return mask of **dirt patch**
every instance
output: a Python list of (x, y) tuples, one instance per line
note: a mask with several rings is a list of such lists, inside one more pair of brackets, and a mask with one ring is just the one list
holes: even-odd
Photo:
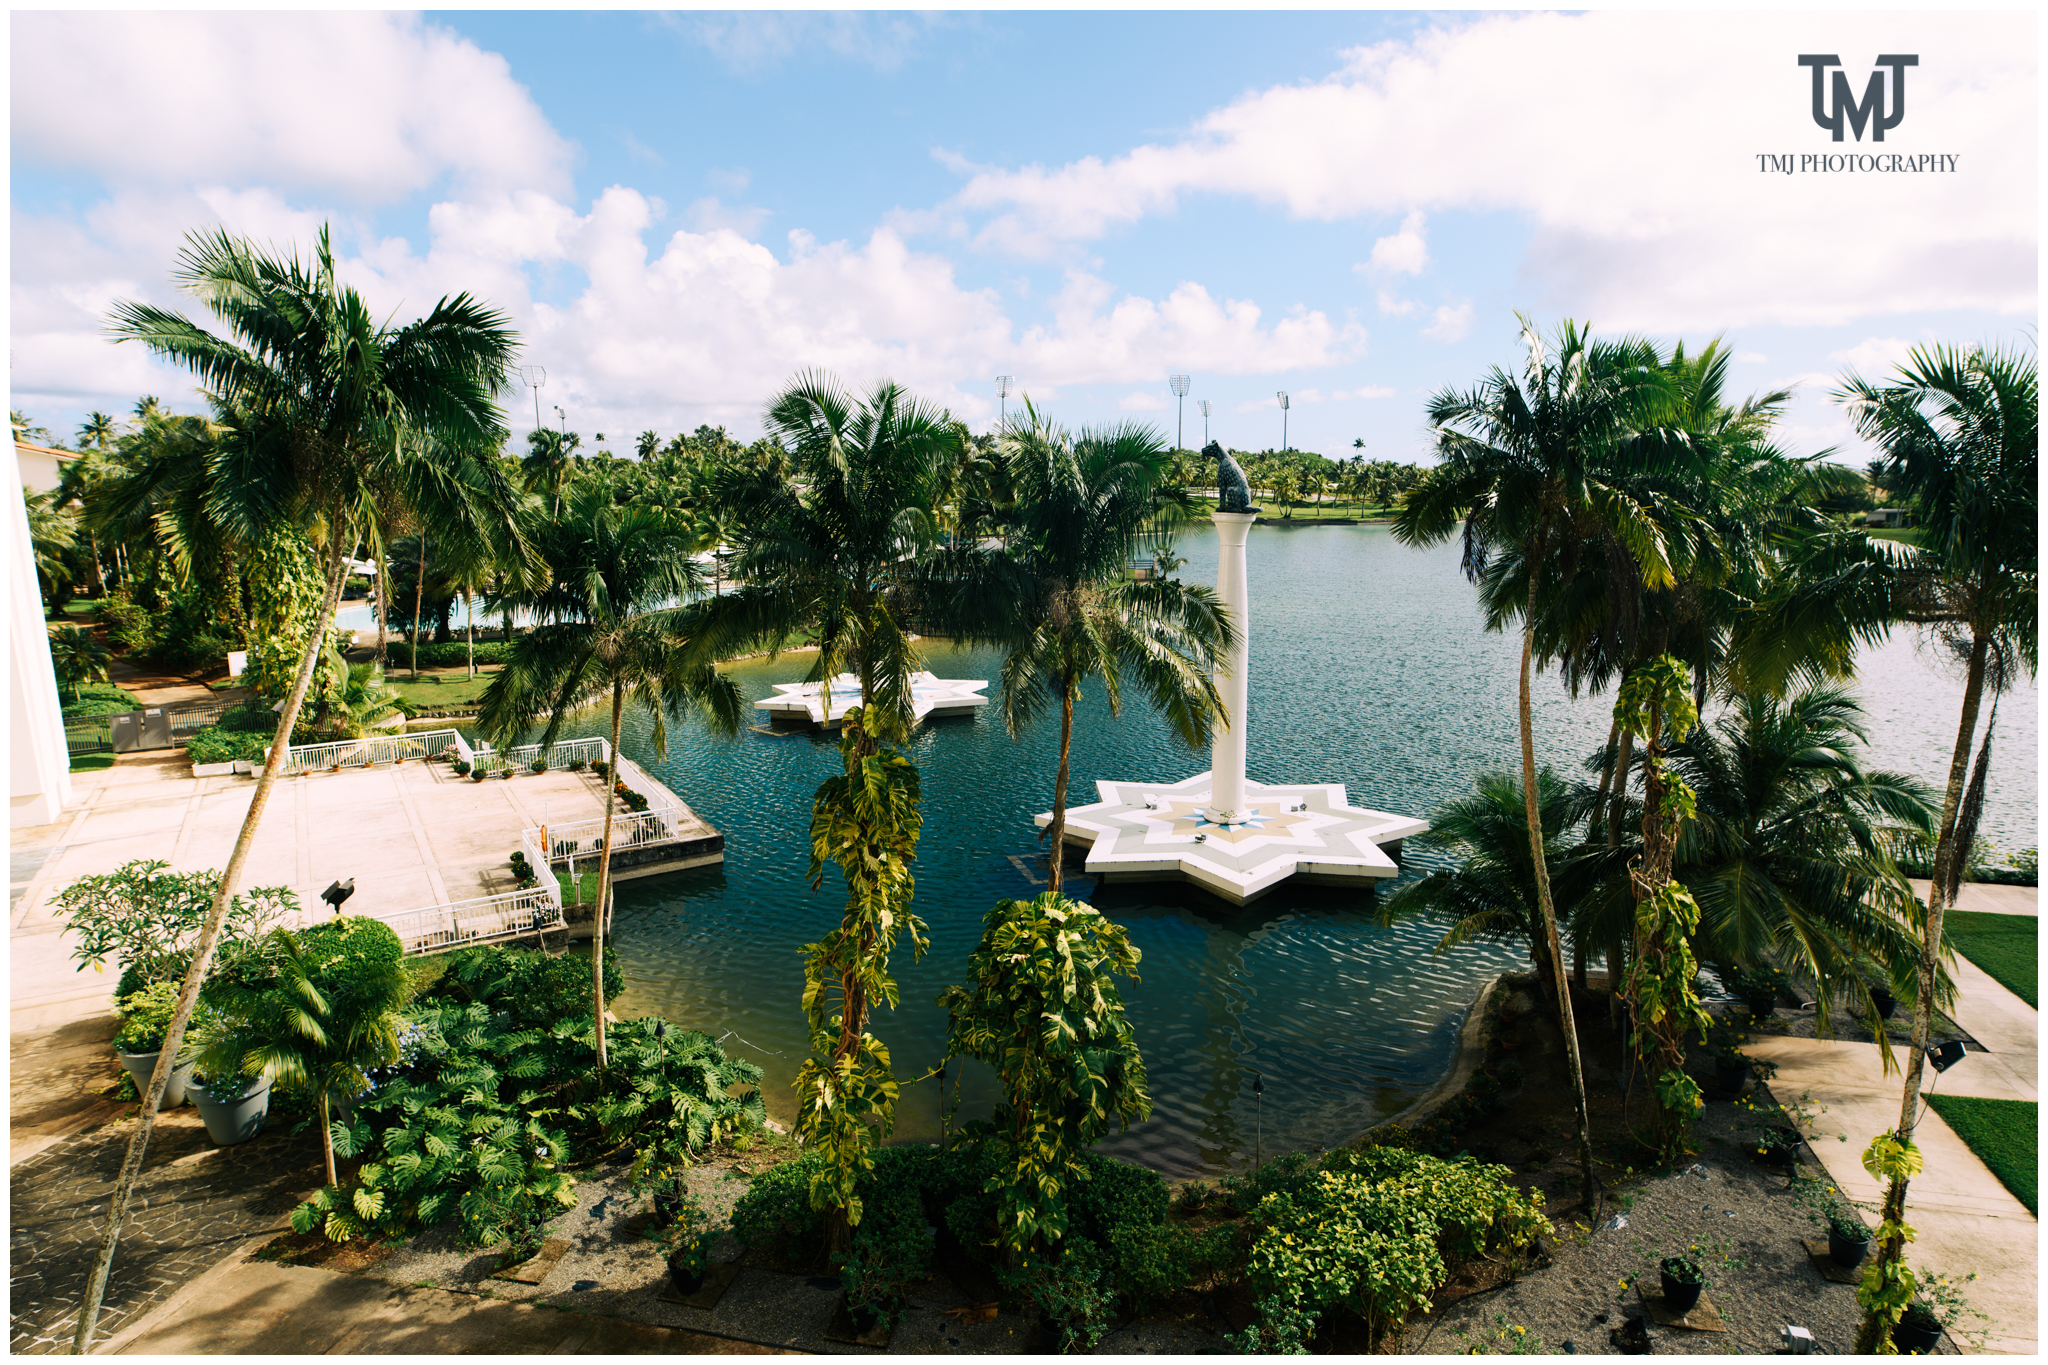
[(319, 1232), (305, 1234), (286, 1233), (272, 1239), (252, 1254), (251, 1258), (298, 1266), (315, 1267), (343, 1274), (354, 1274), (376, 1265), (390, 1257), (397, 1249), (394, 1244), (360, 1239), (337, 1243), (329, 1240)]

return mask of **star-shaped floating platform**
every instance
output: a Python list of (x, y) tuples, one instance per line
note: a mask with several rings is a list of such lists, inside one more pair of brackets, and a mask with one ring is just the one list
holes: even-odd
[[(1207, 817), (1213, 777), (1206, 772), (1177, 783), (1097, 781), (1100, 802), (1067, 810), (1066, 841), (1088, 847), (1086, 871), (1112, 881), (1184, 878), (1231, 902), (1245, 904), (1292, 876), (1318, 882), (1368, 884), (1397, 876), (1400, 870), (1385, 848), (1428, 830), (1423, 820), (1350, 806), (1343, 784), (1267, 785), (1245, 781), (1245, 819), (1221, 826)], [(1051, 823), (1049, 812), (1034, 817), (1040, 829)]]
[[(858, 678), (851, 674), (839, 674), (830, 681), (830, 714), (826, 708), (824, 683), (812, 682), (775, 685), (776, 695), (756, 701), (756, 708), (767, 711), (773, 721), (808, 721), (815, 725), (838, 726), (849, 709), (861, 704), (862, 692)], [(939, 679), (927, 671), (912, 674), (912, 702), (914, 718), (920, 721), (930, 715), (939, 716), (973, 714), (975, 708), (986, 704), (987, 698), (979, 694), (988, 684), (987, 680)]]

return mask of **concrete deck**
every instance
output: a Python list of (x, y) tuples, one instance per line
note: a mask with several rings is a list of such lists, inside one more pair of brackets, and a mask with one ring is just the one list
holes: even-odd
[[(1915, 1135), (1926, 1169), (1909, 1187), (1907, 1221), (1918, 1233), (1907, 1254), (1910, 1266), (1979, 1277), (1967, 1291), (1975, 1307), (1992, 1318), (1987, 1350), (2032, 1356), (2039, 1350), (2038, 1222), (1928, 1105), (1917, 1122)], [(1898, 1071), (1885, 1075), (1877, 1045), (1870, 1043), (1760, 1036), (1746, 1050), (1779, 1066), (1770, 1088), (1782, 1100), (1807, 1099), (1825, 1108), (1808, 1127), (1810, 1146), (1842, 1193), (1869, 1208), (1882, 1201), (1882, 1186), (1861, 1168), (1861, 1155), (1873, 1137), (1898, 1123), (1903, 1080)], [(1970, 1052), (1961, 1063), (1938, 1075), (1929, 1067), (1923, 1087), (1948, 1095), (2038, 1101), (2038, 1014), (1972, 963), (1959, 957), (1956, 967), (1959, 998), (1955, 1018), (1988, 1050)]]

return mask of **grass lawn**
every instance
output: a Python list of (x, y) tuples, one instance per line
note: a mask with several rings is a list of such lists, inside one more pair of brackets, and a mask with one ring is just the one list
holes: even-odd
[[(594, 859), (579, 858), (577, 879), (581, 882), (581, 905), (592, 905), (597, 900), (598, 874), (594, 867)], [(575, 886), (567, 871), (558, 869), (554, 872), (558, 881), (564, 906), (568, 907), (577, 903)], [(593, 864), (591, 870), (582, 870), (586, 864)]]
[(395, 655), (385, 680), (404, 699), (424, 708), (444, 709), (457, 706), (474, 706), (497, 671), (480, 669), (475, 679), (469, 679), (462, 668), (437, 671), (422, 670), (419, 681), (411, 681), (409, 669), (404, 668), (402, 656)]
[(1391, 509), (1375, 507), (1361, 508), (1356, 501), (1328, 502), (1320, 504), (1299, 504), (1290, 509), (1282, 503), (1268, 501), (1262, 504), (1259, 520), (1261, 524), (1289, 521), (1298, 523), (1329, 520), (1348, 521), (1391, 516)]
[(112, 752), (95, 753), (78, 755), (71, 758), (69, 769), (73, 773), (103, 770), (114, 766), (115, 756)]
[(1936, 1093), (1928, 1097), (1929, 1103), (2029, 1212), (2038, 1216), (2038, 1103), (2025, 1101), (1961, 1097)]
[(2037, 919), (2033, 916), (1951, 911), (1944, 917), (1944, 932), (1954, 948), (2031, 1006), (2038, 1010)]
[(1868, 528), (1865, 533), (1869, 538), (1888, 540), (1918, 546), (1921, 542), (1922, 532), (1921, 528), (1902, 528), (1898, 529), (1878, 528)]

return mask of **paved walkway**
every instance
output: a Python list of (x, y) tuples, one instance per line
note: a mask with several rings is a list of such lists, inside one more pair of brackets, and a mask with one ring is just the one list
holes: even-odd
[(340, 1274), (320, 1269), (275, 1265), (237, 1255), (225, 1260), (143, 1321), (107, 1341), (102, 1351), (111, 1354), (295, 1355), (300, 1354), (789, 1354), (794, 1353), (689, 1331)]
[[(1909, 1187), (1907, 1220), (1918, 1236), (1908, 1249), (1909, 1265), (1960, 1275), (1976, 1272), (1978, 1280), (1966, 1290), (1974, 1306), (1992, 1318), (1987, 1350), (2032, 1356), (2039, 1350), (2038, 1222), (1929, 1105), (1915, 1125), (1926, 1169)], [(1874, 1136), (1897, 1126), (1903, 1081), (1898, 1071), (1885, 1075), (1878, 1047), (1869, 1043), (1760, 1036), (1747, 1049), (1779, 1066), (1770, 1090), (1783, 1101), (1805, 1098), (1824, 1108), (1807, 1127), (1811, 1148), (1842, 1193), (1870, 1208), (1882, 1201), (1882, 1186), (1861, 1167), (1861, 1155)], [(1974, 964), (1958, 957), (1956, 1018), (1983, 1047), (1943, 1074), (1928, 1069), (1924, 1085), (1946, 1095), (2038, 1101), (2038, 1014)]]
[[(188, 1105), (160, 1116), (105, 1295), (100, 1332), (111, 1334), (149, 1314), (227, 1255), (287, 1228), (289, 1210), (323, 1181), (317, 1138), (288, 1136), (285, 1123), (242, 1145), (214, 1147), (195, 1109)], [(104, 1230), (105, 1210), (136, 1122), (130, 1118), (61, 1140), (10, 1167), (10, 1349), (17, 1354), (68, 1352), (86, 1282)]]
[[(1966, 883), (1960, 888), (1955, 909), (1967, 912), (1982, 912), (2038, 916), (2038, 887), (2015, 886), (1987, 883)], [(1916, 895), (1924, 905), (1931, 889), (1931, 881), (1924, 879), (1909, 879)]]

